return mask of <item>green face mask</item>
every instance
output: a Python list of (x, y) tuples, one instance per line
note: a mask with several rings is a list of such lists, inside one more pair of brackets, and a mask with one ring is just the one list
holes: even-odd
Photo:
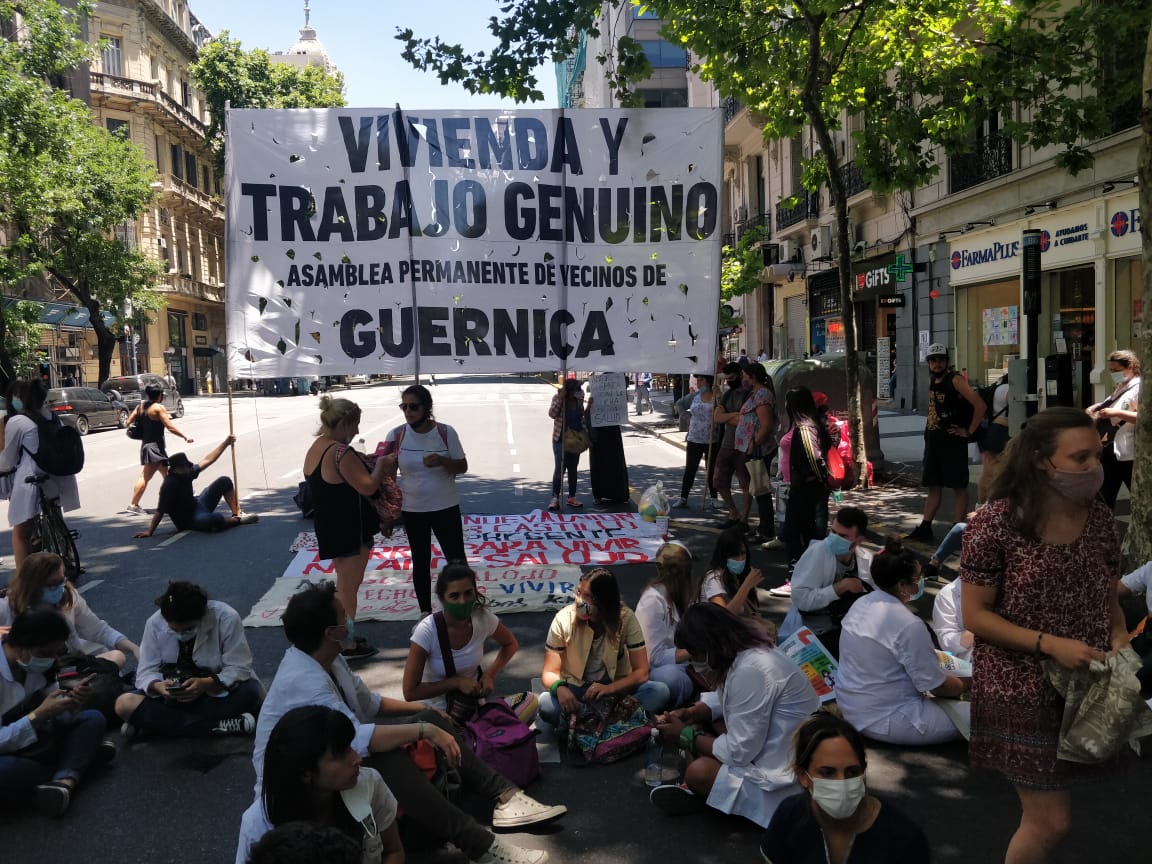
[(446, 602), (442, 604), (446, 615), (456, 620), (463, 621), (469, 619), (476, 605), (476, 601), (474, 599), (464, 603), (450, 603)]

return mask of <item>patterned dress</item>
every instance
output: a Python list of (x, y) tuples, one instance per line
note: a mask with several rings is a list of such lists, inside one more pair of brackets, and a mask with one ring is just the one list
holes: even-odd
[[(1105, 652), (1111, 648), (1111, 591), (1119, 570), (1119, 542), (1113, 515), (1101, 501), (1095, 502), (1079, 539), (1069, 544), (1049, 544), (1027, 539), (1012, 525), (1006, 500), (996, 500), (979, 509), (973, 517), (964, 536), (960, 575), (965, 583), (999, 589), (993, 610), (1009, 622), (1054, 636), (1077, 639)], [(998, 647), (977, 638), (974, 651), (970, 752), (970, 763), (999, 770), (1014, 784), (1035, 789), (1052, 790), (1068, 788), (1074, 776), (1099, 770), (1098, 766), (1075, 765), (1055, 759), (1064, 703), (1045, 677), (1039, 655)]]

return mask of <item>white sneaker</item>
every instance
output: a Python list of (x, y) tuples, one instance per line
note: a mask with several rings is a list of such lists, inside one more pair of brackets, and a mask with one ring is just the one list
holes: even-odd
[(545, 805), (536, 801), (522, 791), (518, 791), (513, 797), (506, 802), (495, 806), (492, 821), (492, 827), (501, 829), (540, 824), (558, 818), (568, 812), (565, 805)]
[(256, 727), (255, 717), (249, 713), (244, 713), (239, 716), (220, 720), (210, 733), (217, 735), (251, 735)]
[(498, 837), (481, 857), (473, 859), (474, 864), (545, 864), (549, 859), (548, 853), (542, 850), (529, 849), (505, 844)]
[(131, 504), (126, 507), (124, 512), (128, 514), (135, 515), (144, 515), (146, 511), (142, 507), (138, 505), (131, 505)]
[(785, 543), (780, 538), (776, 537), (762, 544), (761, 548), (766, 551), (782, 550), (787, 548)]
[(791, 597), (792, 593), (792, 588), (789, 580), (782, 585), (775, 588), (769, 589), (769, 595), (776, 597)]
[(259, 521), (259, 515), (242, 511), (238, 514), (239, 524), (244, 525), (254, 524)]

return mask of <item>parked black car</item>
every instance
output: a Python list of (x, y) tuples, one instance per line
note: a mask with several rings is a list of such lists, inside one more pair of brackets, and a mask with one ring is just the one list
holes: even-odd
[(122, 376), (107, 379), (99, 388), (108, 393), (115, 392), (131, 412), (141, 400), (141, 394), (146, 387), (154, 385), (165, 389), (163, 403), (173, 417), (178, 418), (184, 416), (184, 406), (179, 394), (174, 388), (168, 387), (160, 376), (150, 373), (144, 373), (133, 376)]
[(127, 419), (130, 412), (124, 402), (109, 393), (93, 387), (71, 387), (67, 388), (53, 388), (48, 391), (46, 405), (53, 414), (66, 424), (77, 429), (80, 435), (86, 435), (90, 429), (111, 428), (124, 428), (127, 424)]

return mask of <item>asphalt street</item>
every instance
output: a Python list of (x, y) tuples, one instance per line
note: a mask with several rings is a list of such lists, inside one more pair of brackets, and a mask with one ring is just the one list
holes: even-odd
[[(80, 481), (82, 509), (67, 518), (81, 533), (79, 545), (86, 572), (81, 586), (94, 610), (136, 640), (168, 579), (189, 579), (244, 615), (289, 563), (291, 539), (311, 525), (300, 518), (291, 500), (318, 415), (315, 396), (234, 399), (238, 475), (244, 509), (260, 514), (260, 523), (216, 535), (176, 534), (169, 523), (147, 541), (131, 537), (148, 519), (123, 513), (138, 471), (137, 445), (115, 429), (86, 437), (87, 464)], [(252, 799), (251, 743), (244, 737), (173, 742), (140, 742), (124, 747), (114, 766), (91, 780), (63, 820), (50, 821), (27, 809), (0, 813), (0, 862), (78, 861), (171, 864), (233, 861), (239, 817)], [(570, 813), (556, 826), (539, 834), (513, 835), (513, 842), (550, 850), (554, 862), (758, 862), (758, 828), (742, 820), (710, 812), (674, 820), (653, 811), (643, 784), (641, 756), (613, 766), (585, 768), (551, 763), (529, 792), (543, 801), (567, 804)], [(435, 416), (459, 429), (471, 469), (459, 482), (466, 512), (492, 514), (522, 513), (547, 505), (552, 469), (548, 384), (533, 377), (437, 377)], [(995, 774), (970, 770), (963, 745), (911, 750), (875, 747), (869, 752), (868, 785), (924, 824), (938, 862), (999, 862), (1018, 818), (1018, 805), (1009, 785)], [(1152, 760), (1132, 760), (1107, 785), (1075, 792), (1074, 827), (1058, 861), (1144, 861)], [(624, 431), (630, 478), (636, 493), (657, 479), (678, 487), (684, 452), (639, 424)], [(549, 613), (506, 615), (505, 620), (522, 647), (499, 681), (502, 690), (524, 689), (540, 672)], [(379, 690), (397, 696), (411, 624), (370, 622), (357, 628), (383, 650), (361, 673)], [(197, 460), (229, 433), (228, 400), (218, 397), (186, 399), (187, 415), (176, 425), (196, 440), (186, 451)], [(362, 433), (368, 450), (400, 421), (398, 382), (340, 391), (363, 407)], [(689, 511), (677, 511), (672, 531), (690, 547), (704, 568), (720, 519), (700, 512), (698, 495)], [(893, 526), (914, 524), (918, 502), (905, 489), (849, 494)], [(260, 678), (269, 683), (286, 645), (278, 627), (247, 630)], [(634, 604), (652, 572), (646, 564), (617, 569), (627, 603)], [(785, 581), (783, 554), (755, 552), (766, 575), (765, 589)], [(413, 853), (412, 861), (459, 861), (459, 857), (445, 851)], [(7, 531), (0, 542), (0, 583), (10, 567), (10, 541)], [(789, 603), (764, 593), (764, 604), (779, 620)], [(201, 481), (232, 470), (228, 453)], [(144, 506), (155, 506), (158, 480), (145, 493)], [(582, 470), (580, 491), (587, 507), (593, 505)], [(169, 453), (184, 446), (178, 439), (169, 443)], [(931, 588), (920, 609), (930, 611)]]

